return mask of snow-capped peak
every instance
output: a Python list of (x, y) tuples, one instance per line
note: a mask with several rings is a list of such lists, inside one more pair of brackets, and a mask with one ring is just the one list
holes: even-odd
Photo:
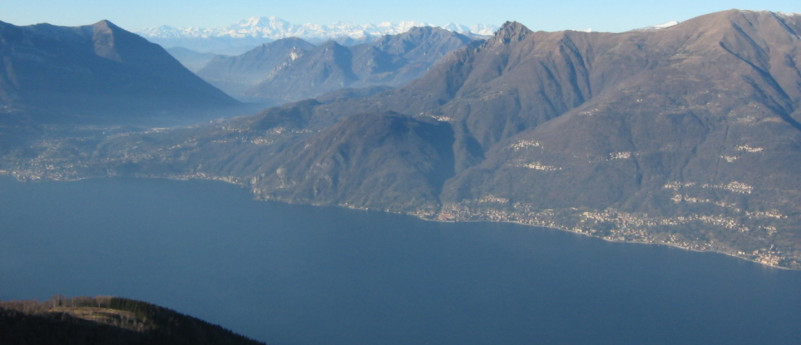
[(673, 20), (665, 23), (653, 26), (654, 29), (662, 29), (674, 26), (678, 24), (679, 24), (679, 22), (675, 20)]
[[(218, 38), (256, 38), (274, 40), (289, 37), (297, 37), (312, 41), (320, 41), (330, 39), (350, 38), (360, 40), (373, 37), (377, 38), (383, 35), (404, 33), (414, 27), (425, 26), (434, 26), (428, 23), (409, 21), (404, 21), (396, 23), (384, 22), (377, 24), (357, 24), (346, 22), (340, 22), (329, 25), (307, 23), (302, 25), (297, 25), (273, 16), (268, 17), (250, 17), (230, 26), (214, 28), (196, 28), (190, 27), (176, 28), (164, 25), (154, 28), (147, 28), (138, 33), (148, 38), (163, 39)], [(471, 27), (454, 24), (449, 24), (443, 28), (463, 34), (492, 35), (498, 26), (484, 25), (475, 25)]]
[(646, 27), (638, 30), (656, 30), (665, 29), (679, 24), (679, 21), (673, 20), (660, 24)]

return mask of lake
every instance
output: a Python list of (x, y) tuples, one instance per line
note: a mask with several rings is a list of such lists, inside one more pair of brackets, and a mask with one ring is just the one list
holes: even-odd
[(139, 179), (107, 179), (72, 182), (20, 183), (6, 177), (0, 179), (0, 299), (47, 299), (53, 295), (81, 296), (114, 295), (152, 302), (215, 323), (236, 332), (275, 345), (294, 344), (801, 344), (801, 272), (777, 270), (717, 254), (692, 252), (657, 246), (612, 243), (558, 231), (507, 224), (426, 222), (412, 217), (369, 212), (253, 201), (247, 190), (216, 182)]

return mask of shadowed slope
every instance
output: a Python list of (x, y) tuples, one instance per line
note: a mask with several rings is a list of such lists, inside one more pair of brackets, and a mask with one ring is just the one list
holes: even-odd
[(242, 344), (255, 345), (260, 343), (235, 334), (218, 326), (167, 309), (143, 302), (114, 297), (72, 298), (56, 297), (47, 302), (28, 301), (0, 302), (0, 341), (4, 344), (143, 344)]
[[(263, 199), (387, 210), (450, 220), (494, 220), (554, 227), (614, 240), (667, 244), (696, 250), (717, 251), (776, 266), (801, 268), (801, 164), (801, 132), (798, 125), (801, 101), (801, 36), (801, 16), (732, 10), (700, 17), (665, 29), (621, 33), (533, 32), (518, 23), (506, 23), (492, 39), (472, 44), (441, 59), (426, 75), (399, 89), (365, 94), (361, 98), (329, 97), (269, 111), (283, 123), (265, 131), (256, 120), (237, 120), (180, 132), (186, 137), (203, 138), (201, 144), (187, 139), (180, 145), (168, 139), (160, 149), (157, 141), (169, 134), (135, 136), (137, 142), (154, 142), (156, 150), (134, 153), (124, 145), (126, 138), (108, 139), (122, 150), (101, 166), (90, 162), (87, 171), (112, 171), (115, 166), (153, 167), (136, 171), (163, 174), (159, 167), (169, 166), (171, 176), (214, 176), (250, 186)], [(425, 136), (415, 128), (430, 128)]]
[(198, 110), (236, 105), (236, 101), (206, 83), (185, 68), (160, 47), (107, 21), (101, 21), (93, 25), (77, 27), (61, 27), (44, 24), (21, 27), (0, 22), (0, 97), (4, 110), (38, 114), (37, 121), (66, 120), (88, 115), (100, 118), (115, 117), (120, 120), (162, 113)]

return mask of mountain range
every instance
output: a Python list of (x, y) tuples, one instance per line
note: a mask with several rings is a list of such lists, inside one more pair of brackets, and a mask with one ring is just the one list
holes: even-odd
[(255, 115), (189, 127), (76, 138), (43, 139), (40, 148), (21, 155), (0, 157), (0, 167), (20, 178), (71, 179), (115, 175), (222, 180), (248, 187), (259, 199), (404, 213), (438, 221), (501, 221), (556, 228), (609, 240), (668, 245), (699, 251), (714, 251), (778, 267), (801, 269), (801, 165), (796, 164), (801, 158), (801, 15), (732, 10), (702, 16), (666, 28), (615, 33), (576, 32), (534, 32), (519, 23), (507, 22), (489, 39), (472, 42), (442, 57), (423, 76), (395, 89), (344, 89), (312, 99), (267, 109)]
[(15, 117), (25, 117), (35, 113), (35, 118), (26, 120), (35, 122), (72, 121), (81, 118), (89, 122), (113, 117), (115, 122), (128, 118), (162, 117), (166, 114), (193, 112), (204, 112), (236, 106), (238, 102), (191, 73), (161, 47), (104, 20), (92, 25), (77, 27), (62, 27), (45, 24), (21, 27), (0, 22), (0, 105), (4, 123)]
[(401, 34), (384, 36), (372, 42), (350, 46), (344, 46), (334, 41), (329, 41), (316, 46), (299, 38), (287, 38), (264, 44), (239, 56), (219, 56), (213, 59), (197, 72), (200, 77), (240, 100), (277, 104), (311, 98), (342, 88), (360, 88), (378, 86), (399, 86), (419, 77), (443, 56), (470, 43), (471, 39), (466, 36), (443, 29), (430, 27), (415, 27)]
[[(431, 24), (409, 21), (394, 23), (385, 22), (378, 24), (337, 23), (328, 25), (307, 23), (308, 24), (294, 24), (276, 17), (252, 17), (228, 26), (215, 28), (175, 27), (163, 26), (141, 30), (137, 33), (154, 42), (169, 48), (178, 46), (201, 52), (211, 52), (219, 54), (240, 54), (249, 49), (258, 45), (285, 38), (296, 37), (317, 44), (330, 40), (334, 40), (343, 45), (351, 45), (373, 41), (387, 35), (396, 35), (404, 33), (415, 27), (435, 27)], [(498, 26), (480, 24), (469, 26), (452, 23), (441, 28), (467, 36), (491, 36)]]

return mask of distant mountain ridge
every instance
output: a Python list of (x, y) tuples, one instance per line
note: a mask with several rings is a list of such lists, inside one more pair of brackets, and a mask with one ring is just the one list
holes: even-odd
[(241, 100), (273, 103), (277, 104), (311, 98), (342, 88), (355, 88), (379, 86), (399, 86), (422, 75), (443, 56), (472, 42), (469, 37), (440, 28), (426, 27), (415, 27), (404, 33), (395, 35), (386, 35), (372, 42), (351, 46), (344, 46), (332, 40), (316, 46), (298, 38), (286, 38), (262, 45), (241, 55), (232, 57), (218, 56), (197, 72), (200, 77)]
[[(147, 39), (167, 47), (179, 46), (202, 52), (227, 53), (236, 55), (244, 52), (241, 47), (250, 47), (285, 38), (295, 37), (317, 44), (330, 40), (334, 40), (341, 44), (350, 45), (369, 42), (386, 35), (395, 35), (404, 33), (415, 27), (439, 27), (427, 23), (408, 21), (393, 23), (387, 22), (376, 24), (337, 23), (333, 24), (294, 24), (276, 17), (253, 17), (225, 27), (211, 28), (179, 27), (163, 26), (146, 29), (136, 32)], [(494, 25), (479, 24), (470, 26), (452, 23), (441, 28), (468, 36), (491, 36), (498, 27)]]
[[(507, 22), (491, 38), (466, 45), (442, 58), (427, 73), (399, 88), (377, 92), (351, 90), (268, 109), (256, 115), (189, 128), (126, 134), (70, 144), (55, 142), (59, 150), (43, 150), (33, 159), (8, 170), (23, 178), (78, 178), (114, 175), (212, 179), (243, 185), (261, 199), (403, 213), (441, 221), (501, 221), (556, 228), (609, 240), (668, 245), (693, 250), (719, 252), (777, 267), (801, 269), (801, 90), (801, 15), (733, 10), (704, 15), (663, 29), (608, 33), (568, 31), (537, 33), (516, 22)], [(47, 169), (64, 160), (76, 163), (57, 170)], [(331, 44), (329, 54), (341, 48)]]
[(307, 53), (315, 49), (315, 45), (299, 38), (287, 38), (263, 44), (240, 55), (234, 56), (227, 56), (217, 55), (196, 72), (197, 75), (231, 95), (242, 99), (246, 98), (245, 93), (251, 88), (263, 81), (278, 68), (290, 64)]
[[(346, 37), (356, 40), (404, 33), (415, 27), (438, 27), (438, 26), (422, 22), (406, 21), (395, 23), (385, 22), (378, 24), (359, 24), (343, 22), (332, 24), (294, 24), (276, 17), (252, 17), (226, 27), (212, 28), (205, 28), (187, 27), (177, 28), (165, 25), (158, 27), (145, 29), (137, 32), (147, 38), (209, 38), (220, 37), (241, 38), (250, 37), (276, 40), (284, 38), (295, 37), (314, 42), (319, 42)], [(494, 25), (479, 24), (470, 26), (452, 23), (440, 27), (444, 29), (465, 35), (492, 36), (498, 27)]]
[(76, 27), (63, 27), (44, 24), (20, 27), (0, 22), (0, 104), (5, 112), (32, 114), (38, 114), (40, 120), (61, 120), (66, 118), (116, 116), (116, 122), (126, 117), (158, 116), (163, 113), (233, 106), (239, 103), (192, 73), (160, 47), (105, 20), (91, 25)]

